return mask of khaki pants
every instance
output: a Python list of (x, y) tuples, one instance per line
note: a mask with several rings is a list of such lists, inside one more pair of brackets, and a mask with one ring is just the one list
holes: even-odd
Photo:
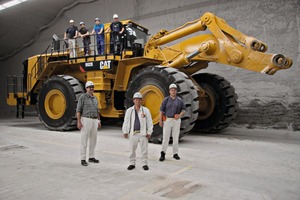
[(69, 50), (70, 54), (70, 58), (72, 58), (76, 57), (76, 39), (68, 39)]
[(135, 165), (136, 159), (136, 150), (139, 142), (140, 146), (141, 153), (142, 159), (142, 163), (143, 165), (147, 165), (148, 155), (148, 140), (145, 135), (136, 134), (134, 135), (130, 134), (129, 139), (130, 145), (129, 143), (130, 153), (130, 165)]
[(95, 150), (97, 139), (97, 135), (98, 121), (97, 119), (93, 119), (82, 117), (81, 118), (81, 122), (83, 126), (81, 129), (81, 160), (86, 160), (86, 156), (87, 144), (89, 140), (89, 158), (94, 158), (95, 156)]
[(162, 151), (166, 153), (168, 147), (169, 141), (172, 132), (173, 144), (173, 154), (178, 154), (178, 144), (180, 131), (181, 119), (167, 118), (165, 122), (164, 120), (163, 131), (163, 136)]

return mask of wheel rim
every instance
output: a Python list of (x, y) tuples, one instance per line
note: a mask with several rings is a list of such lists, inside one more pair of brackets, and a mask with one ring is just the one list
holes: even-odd
[(54, 89), (47, 93), (45, 100), (45, 110), (48, 116), (53, 119), (58, 119), (62, 117), (66, 110), (66, 100), (64, 95), (60, 90)]
[(208, 118), (213, 113), (215, 106), (215, 99), (214, 92), (209, 88), (205, 86), (201, 86), (205, 91), (205, 96), (200, 97), (199, 104), (199, 111), (198, 120), (203, 120)]
[(150, 110), (153, 121), (153, 124), (155, 124), (159, 123), (159, 117), (161, 102), (163, 101), (164, 97), (164, 95), (162, 91), (157, 87), (153, 85), (148, 85), (142, 88), (141, 88), (139, 92), (142, 94), (143, 98), (142, 106), (143, 105), (145, 106)]

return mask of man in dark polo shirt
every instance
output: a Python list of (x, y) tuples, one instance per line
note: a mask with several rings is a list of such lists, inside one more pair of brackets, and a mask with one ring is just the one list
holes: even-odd
[(83, 166), (87, 166), (86, 157), (87, 143), (89, 139), (89, 162), (98, 163), (100, 162), (95, 157), (95, 150), (97, 139), (97, 128), (101, 126), (100, 115), (98, 107), (98, 103), (97, 98), (93, 95), (94, 91), (94, 83), (91, 81), (87, 81), (85, 85), (86, 93), (81, 95), (78, 101), (76, 112), (77, 116), (77, 126), (79, 130), (80, 128), (81, 134), (81, 163)]
[(72, 58), (76, 57), (76, 39), (78, 35), (78, 29), (74, 24), (74, 20), (70, 20), (70, 26), (66, 31), (64, 34), (64, 40), (67, 40), (68, 42), (69, 50), (70, 54), (70, 58)]
[(82, 41), (84, 46), (84, 54), (85, 56), (89, 56), (89, 46), (91, 42), (90, 41), (90, 35), (88, 30), (85, 26), (85, 23), (84, 22), (80, 22), (80, 25), (79, 36), (82, 37)]
[[(180, 130), (181, 121), (181, 117), (184, 115), (185, 111), (185, 106), (181, 98), (177, 96), (177, 87), (174, 83), (169, 86), (169, 93), (170, 95), (164, 99), (161, 105), (160, 110), (160, 120), (159, 125), (164, 128), (163, 129), (163, 140), (161, 154), (159, 161), (163, 161), (165, 160), (165, 156), (169, 142), (170, 136), (172, 132), (173, 144), (173, 157), (177, 160), (181, 159), (178, 155), (178, 146)], [(163, 115), (167, 116), (165, 121), (163, 121)]]
[(106, 33), (110, 32), (110, 44), (111, 42), (110, 48), (110, 52), (116, 54), (120, 54), (121, 42), (121, 36), (123, 33), (124, 29), (123, 25), (119, 20), (119, 18), (117, 14), (114, 14), (113, 17), (114, 20), (110, 25), (106, 31)]

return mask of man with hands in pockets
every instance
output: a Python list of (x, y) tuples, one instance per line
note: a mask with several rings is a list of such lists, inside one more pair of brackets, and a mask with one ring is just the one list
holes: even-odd
[(139, 142), (141, 151), (143, 168), (145, 170), (150, 170), (147, 163), (148, 157), (148, 139), (150, 138), (153, 131), (153, 124), (151, 114), (148, 108), (142, 106), (142, 96), (140, 92), (136, 92), (133, 97), (134, 106), (127, 109), (124, 120), (122, 128), (123, 133), (125, 138), (129, 137), (130, 147), (130, 164), (127, 169), (131, 170), (135, 168), (136, 156), (136, 150)]

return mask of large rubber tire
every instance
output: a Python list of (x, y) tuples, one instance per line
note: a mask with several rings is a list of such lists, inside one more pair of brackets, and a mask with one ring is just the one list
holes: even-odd
[(73, 130), (77, 128), (76, 108), (78, 100), (80, 96), (84, 91), (82, 84), (75, 78), (71, 76), (65, 75), (58, 75), (50, 78), (45, 82), (40, 91), (38, 97), (38, 101), (37, 105), (40, 119), (48, 129), (53, 130), (60, 131)]
[(197, 83), (203, 88), (208, 96), (204, 99), (200, 99), (200, 104), (201, 102), (203, 107), (199, 106), (199, 115), (193, 130), (200, 132), (208, 132), (212, 133), (217, 132), (229, 126), (230, 124), (235, 118), (237, 114), (238, 106), (237, 99), (237, 95), (233, 86), (226, 80), (222, 77), (214, 74), (205, 73), (201, 73), (192, 76)]
[(152, 135), (149, 142), (158, 143), (162, 143), (162, 129), (159, 125), (159, 117), (160, 107), (162, 102), (165, 97), (169, 95), (169, 91), (168, 87), (171, 83), (175, 83), (178, 87), (178, 96), (182, 98), (185, 104), (186, 108), (186, 113), (182, 118), (180, 135), (179, 137), (181, 138), (187, 134), (193, 127), (198, 114), (197, 110), (199, 106), (198, 98), (198, 94), (192, 82), (187, 75), (181, 72), (176, 69), (163, 67), (159, 66), (152, 66), (140, 70), (138, 74), (133, 78), (128, 87), (126, 94), (126, 100), (125, 105), (127, 109), (134, 104), (132, 99), (134, 92), (141, 92), (143, 96), (143, 105), (147, 107), (150, 111), (152, 116), (154, 126)]

